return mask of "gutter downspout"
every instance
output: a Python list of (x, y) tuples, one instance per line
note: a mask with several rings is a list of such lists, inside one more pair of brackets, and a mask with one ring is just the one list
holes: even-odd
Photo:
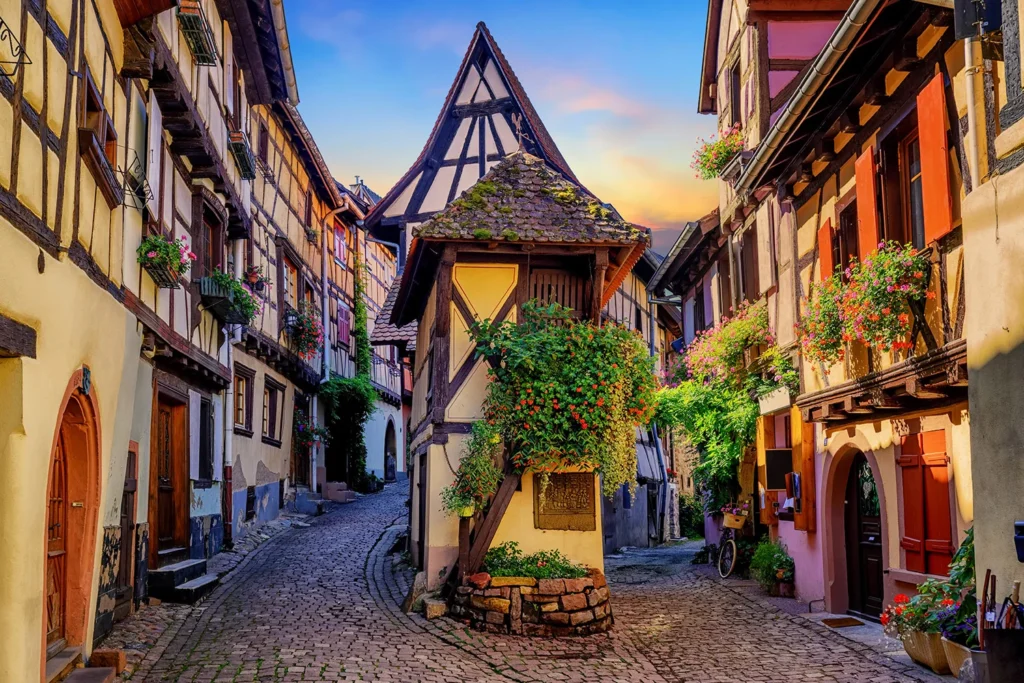
[(975, 65), (974, 50), (975, 40), (972, 36), (964, 39), (965, 63), (965, 92), (968, 124), (967, 147), (970, 179), (972, 192), (980, 186), (980, 164), (978, 118), (976, 108), (976, 82), (977, 74), (984, 69)]
[[(233, 377), (224, 393), (224, 399), (222, 408), (223, 418), (223, 444), (221, 484), (222, 488), (222, 512), (228, 513), (222, 523), (226, 526), (225, 537), (233, 540), (233, 521), (234, 517), (231, 484), (232, 477), (227, 475), (233, 465), (234, 401), (234, 389), (233, 348), (234, 344), (241, 341), (241, 326), (234, 326), (228, 333), (228, 326), (225, 326), (226, 347), (225, 352), (225, 363)], [(242, 267), (242, 240), (233, 240), (232, 273), (236, 279), (241, 279)]]
[[(664, 542), (668, 536), (666, 520), (668, 513), (667, 499), (669, 482), (663, 449), (656, 422), (652, 421), (651, 428), (659, 464), (659, 469), (662, 481), (659, 498), (659, 542)], [(656, 305), (649, 293), (648, 298), (648, 309), (650, 340), (650, 354), (652, 358), (656, 357), (655, 330), (655, 309)]]
[(744, 188), (764, 170), (769, 160), (782, 145), (793, 127), (798, 123), (812, 103), (821, 87), (830, 79), (835, 69), (852, 46), (858, 35), (876, 9), (883, 4), (883, 0), (854, 0), (826, 45), (816, 59), (766, 137), (757, 147), (748, 165), (742, 172), (737, 182), (737, 192)]

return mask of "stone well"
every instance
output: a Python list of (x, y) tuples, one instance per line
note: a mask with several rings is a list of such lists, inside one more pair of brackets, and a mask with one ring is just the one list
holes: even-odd
[(457, 588), (450, 601), (449, 612), (450, 616), (468, 623), (475, 629), (495, 633), (550, 637), (581, 636), (608, 631), (612, 627), (613, 619), (609, 601), (610, 595), (604, 575), (596, 570), (590, 570), (587, 577), (578, 579), (536, 579), (525, 577), (495, 577), (482, 573), (467, 577), (466, 584)]

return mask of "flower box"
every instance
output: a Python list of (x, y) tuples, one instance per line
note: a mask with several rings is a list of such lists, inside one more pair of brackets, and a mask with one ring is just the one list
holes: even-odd
[(942, 637), (941, 640), (946, 657), (948, 668), (953, 675), (958, 676), (964, 663), (971, 658), (971, 650), (965, 646)]
[(165, 264), (151, 263), (144, 263), (143, 267), (153, 280), (156, 287), (164, 289), (177, 289), (179, 286), (179, 273)]
[(912, 660), (929, 668), (936, 673), (942, 675), (950, 672), (945, 651), (943, 647), (941, 636), (937, 633), (924, 633), (920, 631), (910, 631), (903, 639), (904, 649)]
[(227, 324), (247, 324), (251, 321), (235, 306), (233, 292), (228, 288), (217, 282), (211, 277), (200, 278), (200, 295), (203, 306), (208, 311), (217, 319)]
[(745, 526), (746, 520), (746, 516), (727, 513), (724, 516), (723, 524), (726, 528), (737, 529), (741, 529)]

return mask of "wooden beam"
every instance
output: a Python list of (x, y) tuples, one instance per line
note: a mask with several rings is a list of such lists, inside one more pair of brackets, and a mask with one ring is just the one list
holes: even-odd
[(926, 388), (919, 378), (915, 377), (909, 377), (905, 383), (905, 388), (906, 394), (918, 399), (936, 399), (945, 398), (949, 395), (945, 392)]
[(465, 568), (465, 573), (470, 574), (478, 571), (494, 537), (501, 520), (507, 510), (513, 496), (521, 481), (521, 474), (513, 471), (507, 466), (505, 476), (499, 486), (483, 519), (475, 528), (469, 554), (468, 564)]
[(17, 357), (22, 356), (30, 358), (36, 358), (36, 331), (31, 327), (0, 314), (0, 357)]

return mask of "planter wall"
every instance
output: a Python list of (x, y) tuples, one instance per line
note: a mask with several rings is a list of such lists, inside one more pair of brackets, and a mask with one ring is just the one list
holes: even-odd
[(536, 579), (524, 577), (490, 577), (486, 572), (467, 577), (467, 584), (457, 588), (450, 601), (449, 615), (468, 623), (475, 629), (489, 632), (544, 637), (584, 636), (608, 631), (614, 623), (609, 601), (610, 595), (604, 575), (592, 569), (588, 577), (579, 579)]
[(938, 674), (944, 674), (949, 673), (949, 667), (947, 661), (946, 654), (941, 641), (941, 636), (937, 633), (925, 633), (914, 631), (905, 636), (903, 640), (904, 647), (909, 656), (916, 662), (928, 667)]

